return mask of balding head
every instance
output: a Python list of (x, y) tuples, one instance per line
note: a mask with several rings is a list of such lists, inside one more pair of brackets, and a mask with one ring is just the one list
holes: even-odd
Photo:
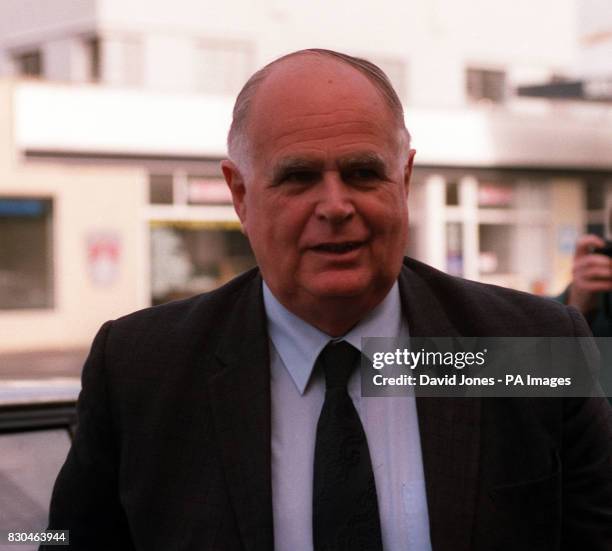
[[(252, 147), (249, 131), (252, 109), (257, 95), (264, 81), (281, 65), (289, 63), (300, 65), (300, 58), (310, 57), (310, 62), (317, 59), (322, 63), (330, 61), (347, 66), (357, 71), (367, 78), (380, 95), (382, 99), (392, 114), (397, 127), (402, 144), (408, 151), (410, 143), (410, 135), (405, 126), (403, 107), (397, 94), (385, 73), (377, 66), (369, 61), (330, 50), (320, 49), (306, 49), (288, 54), (270, 63), (252, 75), (243, 87), (238, 96), (234, 105), (232, 123), (228, 134), (227, 145), (230, 159), (243, 168), (252, 154)], [(316, 63), (310, 67), (317, 68)]]
[(407, 197), (414, 153), (409, 147), (400, 103), (384, 75), (367, 63), (330, 52), (306, 51), (288, 56), (266, 68), (250, 80), (237, 103), (230, 141), (231, 160), (223, 161), (221, 166), (232, 195), (234, 206), (252, 247), (264, 280), (275, 297), (290, 311), (315, 327), (333, 336), (344, 334), (385, 297), (398, 277), (406, 244), (408, 225)]

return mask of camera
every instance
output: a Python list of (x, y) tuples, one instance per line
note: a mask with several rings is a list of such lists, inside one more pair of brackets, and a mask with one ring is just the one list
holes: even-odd
[(602, 254), (612, 258), (612, 242), (606, 242), (606, 245), (603, 247), (594, 248), (592, 252), (598, 254)]

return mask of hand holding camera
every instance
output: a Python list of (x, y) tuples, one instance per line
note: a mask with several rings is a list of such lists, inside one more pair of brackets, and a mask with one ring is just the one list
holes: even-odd
[(599, 293), (612, 291), (612, 245), (595, 235), (588, 234), (579, 238), (576, 247), (573, 266), (573, 279), (569, 291), (568, 304), (575, 306), (585, 315), (594, 310), (598, 304)]

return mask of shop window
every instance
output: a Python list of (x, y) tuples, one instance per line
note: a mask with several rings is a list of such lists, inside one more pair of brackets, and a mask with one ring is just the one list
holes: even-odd
[(200, 293), (210, 291), (222, 285), (240, 273), (254, 266), (255, 260), (247, 239), (242, 233), (237, 223), (199, 222), (164, 222), (155, 224), (151, 229), (152, 302), (154, 305), (191, 296)]
[(39, 50), (26, 51), (15, 56), (16, 73), (21, 76), (40, 77), (43, 73), (43, 65), (42, 52)]
[(174, 200), (173, 183), (173, 174), (151, 174), (149, 177), (149, 201), (153, 204), (172, 204)]
[(606, 188), (602, 181), (595, 180), (588, 180), (585, 187), (586, 195), (586, 207), (588, 211), (594, 211), (604, 209), (606, 190)]
[(516, 226), (505, 224), (480, 224), (478, 227), (480, 248), (478, 262), (478, 267), (480, 275), (515, 273), (513, 258), (513, 245), (516, 240)]
[(584, 192), (586, 212), (587, 233), (593, 233), (602, 237), (608, 240), (612, 240), (612, 181), (596, 177), (589, 177), (584, 184)]
[(52, 225), (53, 207), (51, 199), (0, 197), (0, 310), (17, 309), (53, 308), (53, 274)]
[(464, 273), (463, 260), (463, 227), (461, 223), (455, 222), (447, 222), (446, 227), (446, 243), (447, 247), (446, 256), (446, 269), (449, 274), (462, 277)]
[(459, 206), (460, 202), (459, 197), (459, 186), (458, 182), (451, 181), (446, 183), (445, 194), (445, 202), (447, 206)]
[(605, 228), (604, 224), (600, 223), (587, 223), (586, 233), (598, 235), (598, 236), (603, 237), (605, 233)]
[(93, 37), (86, 40), (85, 45), (87, 54), (88, 72), (89, 81), (96, 82), (100, 81), (101, 71), (101, 47), (99, 38)]
[(468, 68), (466, 75), (466, 90), (468, 99), (472, 101), (499, 103), (503, 103), (506, 98), (506, 75), (505, 71), (474, 68)]

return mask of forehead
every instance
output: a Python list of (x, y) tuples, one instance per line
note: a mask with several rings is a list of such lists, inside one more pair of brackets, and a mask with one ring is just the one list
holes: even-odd
[(272, 162), (272, 157), (298, 153), (313, 154), (327, 153), (331, 149), (344, 154), (359, 150), (392, 153), (397, 149), (400, 131), (395, 116), (380, 92), (365, 75), (349, 65), (340, 61), (325, 59), (318, 56), (306, 55), (288, 59), (273, 68), (261, 84), (253, 100), (247, 130), (255, 159), (263, 157)]

